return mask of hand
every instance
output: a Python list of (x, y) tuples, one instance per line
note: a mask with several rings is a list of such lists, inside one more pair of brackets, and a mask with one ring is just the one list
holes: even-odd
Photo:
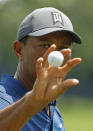
[[(54, 46), (53, 44), (46, 52), (43, 57), (44, 58), (39, 58), (37, 61), (36, 66), (37, 78), (34, 85), (33, 90), (34, 95), (36, 100), (42, 104), (46, 105), (57, 98), (64, 93), (65, 90), (70, 87), (78, 84), (80, 82), (76, 79), (68, 79), (64, 80), (64, 79), (67, 75), (69, 71), (71, 71), (73, 67), (74, 67), (81, 62), (81, 58), (77, 58), (71, 59), (64, 63), (65, 64), (61, 67), (53, 67), (48, 64), (48, 62), (47, 58), (50, 52), (54, 51), (56, 48), (55, 44)], [(64, 57), (65, 57), (71, 53), (71, 50), (69, 49), (62, 49), (64, 50), (59, 51), (63, 53)]]

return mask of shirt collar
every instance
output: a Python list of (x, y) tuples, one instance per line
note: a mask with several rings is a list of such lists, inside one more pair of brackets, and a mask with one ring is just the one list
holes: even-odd
[[(17, 95), (22, 96), (30, 90), (27, 88), (21, 83), (12, 76), (7, 75), (3, 74), (1, 78), (1, 83), (8, 86), (8, 88), (11, 88), (11, 90), (15, 90), (16, 94), (19, 94)], [(52, 105), (55, 106), (56, 105), (56, 101), (57, 100), (53, 101), (48, 105)]]

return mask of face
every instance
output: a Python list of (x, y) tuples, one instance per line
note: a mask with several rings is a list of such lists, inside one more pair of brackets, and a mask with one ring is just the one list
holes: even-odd
[[(56, 50), (61, 50), (65, 48), (71, 48), (71, 44), (72, 42), (71, 37), (68, 33), (64, 32), (54, 32), (56, 33), (52, 33), (42, 37), (37, 38), (29, 37), (28, 38), (25, 45), (24, 44), (24, 49), (21, 63), (23, 67), (23, 68), (28, 74), (29, 77), (33, 77), (34, 80), (36, 77), (36, 70), (35, 72), (36, 68), (35, 66), (36, 64), (36, 60), (40, 57), (42, 57), (48, 48), (53, 44), (57, 45), (56, 46)], [(65, 60), (67, 59), (66, 57)]]

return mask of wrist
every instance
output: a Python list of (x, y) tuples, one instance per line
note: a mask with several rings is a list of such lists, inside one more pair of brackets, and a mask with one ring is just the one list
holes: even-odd
[(37, 113), (41, 111), (44, 107), (44, 104), (36, 99), (36, 98), (33, 91), (28, 91), (30, 92), (26, 93), (25, 97), (26, 103), (29, 108), (31, 111), (31, 116), (33, 116)]

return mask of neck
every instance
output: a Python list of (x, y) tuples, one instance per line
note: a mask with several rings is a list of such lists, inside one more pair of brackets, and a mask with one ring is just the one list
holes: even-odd
[[(33, 72), (30, 76), (28, 73), (24, 72), (24, 71), (20, 65), (19, 63), (17, 69), (17, 70), (14, 76), (14, 78), (21, 82), (24, 86), (30, 90), (32, 90), (35, 80), (35, 76), (34, 78), (33, 75), (34, 77)], [(49, 106), (48, 105), (44, 108), (46, 108), (46, 111), (49, 117), (50, 111), (49, 110)], [(20, 69), (20, 67), (21, 67), (21, 68)]]
[[(32, 90), (35, 80), (36, 79), (34, 75), (32, 74), (34, 73), (30, 74), (28, 73), (24, 70), (22, 68), (19, 63), (17, 69), (17, 70), (14, 76), (14, 78), (21, 82), (24, 86), (30, 90)], [(21, 67), (21, 68), (20, 69), (20, 67)]]

